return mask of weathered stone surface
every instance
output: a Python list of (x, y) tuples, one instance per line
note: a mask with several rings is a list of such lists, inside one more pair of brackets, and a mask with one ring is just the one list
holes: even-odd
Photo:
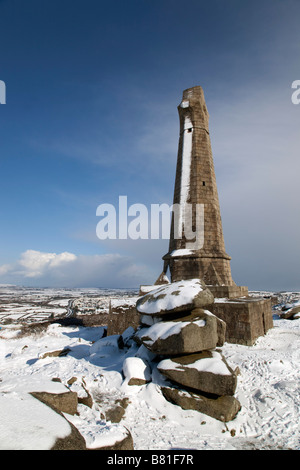
[(219, 351), (205, 351), (201, 353), (161, 360), (157, 367), (160, 372), (169, 379), (181, 385), (192, 388), (197, 391), (218, 395), (234, 395), (237, 383), (237, 371), (233, 371), (227, 363), (225, 359)]
[(43, 403), (59, 411), (67, 413), (73, 415), (77, 412), (78, 398), (76, 392), (69, 391), (65, 393), (34, 392), (30, 394)]
[(78, 396), (78, 403), (89, 407), (90, 408), (94, 407), (93, 406), (93, 399), (89, 392), (88, 391), (86, 396)]
[(129, 327), (137, 328), (139, 324), (139, 315), (136, 309), (135, 304), (129, 298), (127, 303), (118, 303), (112, 300), (110, 305), (109, 314), (107, 325), (107, 336), (121, 334)]
[(87, 450), (86, 447), (86, 443), (84, 438), (83, 437), (74, 425), (68, 421), (69, 424), (71, 428), (71, 432), (68, 436), (64, 438), (60, 438), (56, 439), (55, 443), (51, 449), (52, 450)]
[(232, 420), (235, 418), (241, 407), (239, 402), (234, 396), (229, 396), (209, 397), (189, 391), (180, 389), (177, 387), (171, 385), (162, 387), (161, 389), (164, 396), (167, 400), (179, 406), (185, 410), (194, 410), (207, 415), (222, 422), (227, 422)]
[(108, 421), (112, 423), (119, 423), (125, 414), (126, 409), (129, 405), (130, 401), (128, 397), (117, 396), (114, 390), (110, 392), (106, 391), (105, 393), (94, 392), (93, 397), (94, 401), (99, 405), (100, 411), (100, 415), (101, 419)]
[(214, 303), (210, 308), (212, 312), (226, 323), (226, 342), (248, 345), (253, 345), (257, 338), (264, 335), (269, 329), (273, 327), (273, 320), (271, 304), (271, 299), (255, 298), (247, 297), (249, 298), (227, 299), (216, 299)]
[(180, 281), (169, 284), (154, 290), (138, 299), (136, 306), (137, 311), (141, 314), (159, 316), (172, 313), (188, 311), (200, 307), (200, 308), (208, 306), (212, 304), (214, 300), (213, 294), (211, 292), (199, 278), (186, 281)]
[[(185, 312), (181, 312), (173, 314), (171, 313), (167, 315), (167, 314), (161, 317), (157, 316), (145, 315), (140, 315), (140, 322), (141, 328), (146, 328), (151, 326), (161, 321), (174, 321), (182, 319), (184, 313), (186, 317), (190, 315), (197, 316), (198, 312), (198, 309), (194, 309), (191, 311)], [(221, 347), (224, 344), (226, 336), (226, 323), (220, 318), (215, 316), (217, 320), (217, 330), (218, 338), (217, 347)], [(136, 334), (140, 339), (139, 329)], [(140, 345), (142, 340), (138, 340)], [(199, 309), (199, 312), (204, 310), (203, 309)], [(146, 333), (144, 329), (143, 334)]]
[(41, 355), (39, 358), (42, 359), (49, 357), (63, 357), (67, 355), (71, 350), (68, 348), (63, 348), (63, 349), (52, 351), (47, 352)]
[(165, 284), (169, 284), (169, 282), (170, 282), (168, 278), (164, 272), (162, 272), (156, 281), (154, 285), (159, 286)]
[[(180, 204), (182, 221), (185, 227), (191, 225), (183, 206), (187, 203), (192, 204), (195, 221), (196, 204), (203, 204), (205, 208), (203, 216), (203, 223), (195, 227), (197, 234), (195, 244), (185, 238), (185, 234), (181, 237), (175, 237), (176, 230), (174, 217), (172, 222), (169, 252), (163, 258), (165, 262), (164, 272), (169, 265), (172, 282), (183, 279), (202, 278), (207, 285), (212, 284), (234, 285), (231, 275), (230, 258), (225, 249), (217, 186), (212, 153), (209, 130), (209, 116), (205, 101), (203, 90), (200, 86), (196, 86), (183, 91), (182, 101), (178, 108), (180, 127), (176, 173), (173, 203)], [(181, 256), (186, 248), (192, 248), (188, 255)], [(185, 172), (185, 179), (182, 178), (183, 168)], [(197, 244), (197, 240), (203, 240), (202, 244)]]
[(224, 342), (224, 338), (225, 324), (210, 312), (199, 308), (192, 311), (189, 315), (175, 319), (171, 321), (163, 321), (155, 324), (146, 330), (141, 338), (142, 343), (152, 352), (156, 354), (167, 355), (174, 355), (194, 353), (209, 349), (214, 349), (217, 345), (221, 346)]
[(230, 285), (208, 285), (207, 287), (210, 289), (213, 294), (215, 298), (236, 298), (247, 297), (248, 295), (248, 287), (244, 286)]
[[(200, 278), (211, 291), (215, 298), (228, 298), (232, 299), (248, 296), (248, 288), (244, 286), (237, 286), (232, 278), (230, 262), (231, 258), (226, 252), (224, 240), (220, 208), (209, 130), (209, 116), (203, 90), (199, 85), (183, 91), (182, 101), (178, 107), (180, 128), (173, 202), (179, 209), (177, 217), (173, 215), (170, 235), (169, 252), (163, 257), (164, 263), (163, 273), (169, 270), (172, 283), (183, 280)], [(230, 325), (226, 340), (232, 343), (251, 345), (257, 337), (265, 334), (273, 326), (271, 310), (268, 306), (262, 311), (258, 303), (246, 307), (255, 313), (249, 321), (240, 323), (238, 308), (235, 304), (229, 307), (233, 312), (228, 314), (228, 321)], [(218, 313), (212, 312), (227, 322), (223, 317), (223, 310), (218, 306)], [(200, 206), (205, 209), (197, 219), (197, 210)], [(192, 231), (195, 236), (193, 240), (186, 236)], [(185, 209), (188, 203), (191, 211)]]
[[(216, 316), (209, 310), (210, 311), (205, 310), (205, 312), (208, 312), (213, 315), (214, 318), (217, 324), (217, 342), (216, 346), (219, 347), (223, 346), (224, 342), (225, 342), (226, 332), (226, 324), (223, 320)], [(201, 314), (202, 309), (196, 309), (192, 310), (191, 314), (195, 316)]]
[(106, 420), (111, 422), (112, 423), (119, 423), (122, 419), (124, 417), (127, 406), (128, 406), (129, 400), (128, 398), (122, 398), (124, 399), (119, 399), (114, 403), (112, 407), (107, 409), (105, 413), (105, 416)]

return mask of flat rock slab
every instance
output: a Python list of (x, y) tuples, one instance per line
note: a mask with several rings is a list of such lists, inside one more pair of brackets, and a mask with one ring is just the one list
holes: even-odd
[(237, 383), (237, 372), (232, 370), (227, 363), (225, 359), (219, 351), (205, 351), (200, 353), (162, 360), (157, 367), (160, 372), (169, 379), (176, 383), (193, 389), (198, 391), (221, 396), (230, 395), (234, 395)]
[(167, 400), (179, 406), (185, 410), (194, 410), (207, 415), (222, 422), (227, 422), (234, 419), (241, 408), (239, 401), (234, 396), (222, 396), (213, 398), (209, 398), (203, 395), (171, 386), (163, 386), (161, 389), (164, 396)]
[(161, 321), (144, 330), (141, 341), (152, 353), (164, 355), (176, 355), (193, 353), (211, 349), (213, 349), (217, 346), (221, 346), (224, 342), (225, 336), (225, 323), (207, 310), (198, 308), (194, 310), (188, 315), (169, 321)]
[(32, 392), (31, 395), (38, 399), (43, 403), (61, 412), (67, 413), (73, 416), (77, 411), (78, 400), (77, 393), (72, 391), (68, 391), (64, 393), (35, 392)]
[(175, 282), (158, 288), (138, 299), (136, 306), (137, 311), (141, 314), (150, 315), (160, 315), (191, 310), (195, 308), (202, 308), (213, 304), (214, 300), (214, 296), (201, 280), (197, 279), (190, 280), (187, 280)]

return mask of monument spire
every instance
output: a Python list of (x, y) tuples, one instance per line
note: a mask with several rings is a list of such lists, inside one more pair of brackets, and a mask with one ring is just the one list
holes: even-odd
[(165, 274), (170, 267), (171, 284), (177, 281), (201, 279), (217, 300), (210, 308), (213, 314), (223, 320), (226, 324), (226, 342), (252, 345), (258, 337), (265, 334), (273, 325), (271, 298), (251, 297), (246, 286), (237, 286), (231, 277), (230, 257), (225, 250), (220, 208), (209, 131), (209, 117), (205, 102), (203, 90), (199, 85), (184, 91), (181, 103), (178, 107), (180, 126), (180, 130), (176, 173), (173, 204), (173, 213), (168, 254), (163, 257), (164, 263), (164, 270), (154, 286), (141, 286), (140, 291), (142, 295), (155, 289), (157, 285), (167, 282)]
[[(178, 109), (180, 124), (180, 130), (176, 174), (173, 203), (179, 207), (178, 213), (173, 216), (169, 247), (169, 251), (163, 258), (165, 262), (165, 270), (169, 265), (172, 282), (184, 279), (201, 278), (208, 285), (221, 285), (234, 286), (235, 284), (231, 277), (230, 256), (226, 253), (225, 248), (217, 187), (209, 131), (209, 117), (202, 88), (197, 86), (185, 90)], [(194, 234), (194, 240), (191, 242), (190, 233)], [(175, 236), (182, 233), (181, 237)]]

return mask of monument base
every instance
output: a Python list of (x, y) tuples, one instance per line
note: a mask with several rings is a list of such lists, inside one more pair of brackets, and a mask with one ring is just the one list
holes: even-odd
[(243, 297), (247, 297), (248, 295), (248, 287), (244, 286), (228, 285), (208, 285), (206, 286), (210, 289), (213, 294), (215, 298), (226, 298), (231, 299)]
[[(171, 277), (171, 282), (176, 282), (176, 281), (200, 278), (204, 281), (206, 285), (225, 285), (234, 286), (235, 284), (231, 277), (230, 258), (227, 254), (204, 255), (199, 257), (196, 252), (189, 255), (189, 250), (182, 249), (184, 250), (176, 250), (171, 253), (164, 256), (163, 259), (165, 264), (169, 266)], [(179, 251), (180, 255), (176, 255)]]
[(254, 344), (257, 338), (266, 334), (268, 330), (273, 327), (273, 321), (271, 303), (271, 299), (255, 298), (248, 297), (246, 298), (224, 299), (216, 298), (214, 304), (210, 307), (210, 311), (226, 323), (226, 331), (225, 342), (250, 346)]
[[(272, 306), (271, 299), (259, 297), (256, 298), (248, 296), (248, 287), (244, 286), (228, 285), (207, 285), (213, 294), (215, 298), (214, 304), (208, 308), (211, 312), (226, 323), (226, 333), (225, 340), (229, 343), (241, 344), (249, 346), (253, 345), (258, 337), (264, 336), (269, 329), (273, 327)], [(140, 286), (140, 290), (139, 295), (144, 295), (157, 288), (163, 286), (157, 285), (148, 286)]]

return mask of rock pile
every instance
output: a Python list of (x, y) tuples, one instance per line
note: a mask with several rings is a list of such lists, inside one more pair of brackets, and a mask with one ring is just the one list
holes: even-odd
[(213, 304), (214, 298), (209, 289), (198, 279), (175, 282), (158, 288), (138, 299), (136, 306), (137, 310), (141, 316), (141, 327), (136, 336), (136, 340), (141, 343), (152, 353), (157, 355), (160, 360), (157, 366), (160, 373), (167, 379), (161, 388), (166, 399), (180, 406), (184, 409), (193, 409), (225, 422), (232, 421), (240, 409), (240, 404), (234, 396), (237, 383), (237, 370), (233, 371), (217, 348), (224, 344), (226, 324), (205, 308)]
[(285, 304), (282, 306), (278, 306), (281, 307), (281, 311), (279, 311), (279, 314), (280, 318), (286, 319), (290, 319), (291, 320), (300, 318), (300, 301), (296, 299), (296, 301)]

